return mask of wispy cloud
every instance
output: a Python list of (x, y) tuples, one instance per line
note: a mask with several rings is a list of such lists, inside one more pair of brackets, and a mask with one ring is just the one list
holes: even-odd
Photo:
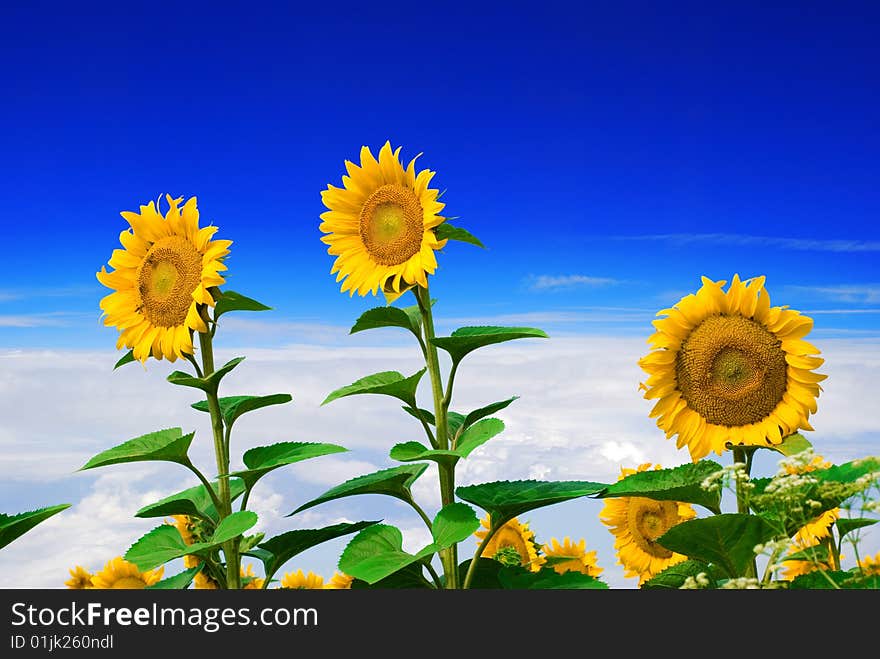
[(95, 286), (83, 286), (48, 287), (36, 288), (6, 289), (0, 290), (0, 303), (21, 300), (40, 298), (56, 298), (77, 297), (95, 294), (96, 289), (101, 288), (97, 282)]
[(880, 303), (880, 284), (871, 283), (867, 284), (847, 285), (807, 286), (791, 285), (786, 288), (838, 301), (865, 304), (875, 304)]
[(539, 325), (546, 324), (568, 324), (591, 323), (595, 324), (636, 322), (643, 323), (654, 316), (654, 311), (636, 308), (620, 307), (589, 307), (573, 310), (540, 311), (480, 316), (456, 317), (443, 319), (443, 325), (499, 325), (510, 324), (514, 325), (531, 324)]
[(573, 274), (569, 275), (532, 275), (526, 279), (526, 283), (531, 290), (552, 290), (591, 287), (600, 287), (612, 285), (619, 283), (619, 281), (612, 278), (591, 276), (579, 274)]
[(84, 318), (87, 314), (80, 312), (60, 312), (62, 311), (36, 314), (0, 314), (0, 328), (5, 327), (24, 328), (69, 326), (72, 321)]
[(686, 246), (698, 243), (712, 243), (729, 245), (769, 247), (783, 249), (805, 251), (840, 252), (875, 252), (880, 251), (880, 241), (851, 240), (837, 239), (827, 240), (757, 236), (736, 234), (712, 233), (710, 234), (655, 234), (635, 236), (611, 236), (613, 240), (636, 241), (659, 241), (666, 242), (679, 246)]

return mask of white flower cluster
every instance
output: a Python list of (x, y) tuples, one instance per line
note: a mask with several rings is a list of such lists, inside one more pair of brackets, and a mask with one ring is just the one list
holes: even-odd
[(761, 585), (758, 579), (752, 578), (741, 577), (739, 578), (731, 579), (725, 582), (721, 587), (723, 589), (761, 589)]
[(696, 577), (688, 576), (683, 584), (679, 589), (704, 589), (709, 587), (710, 582), (705, 572), (699, 572)]
[(732, 464), (712, 473), (701, 482), (701, 488), (709, 492), (717, 491), (729, 483), (735, 484), (739, 482), (744, 486), (753, 488), (755, 486), (749, 480), (745, 463), (737, 462)]

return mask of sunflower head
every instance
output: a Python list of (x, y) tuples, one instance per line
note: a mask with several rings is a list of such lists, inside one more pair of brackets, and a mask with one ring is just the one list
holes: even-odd
[(142, 589), (156, 583), (162, 578), (164, 567), (153, 570), (142, 572), (133, 564), (120, 557), (116, 557), (107, 562), (104, 569), (92, 576), (92, 584), (95, 589)]
[[(606, 499), (599, 518), (615, 537), (614, 545), (618, 555), (617, 563), (623, 566), (625, 577), (638, 576), (640, 585), (668, 567), (687, 559), (684, 555), (670, 551), (658, 543), (657, 539), (675, 525), (695, 517), (697, 513), (690, 504), (672, 501), (660, 501), (642, 497), (618, 497)], [(636, 469), (622, 468), (619, 479), (651, 468), (650, 463), (643, 463)], [(655, 465), (653, 469), (661, 469), (660, 465)]]
[(657, 312), (661, 318), (652, 322), (657, 331), (647, 340), (653, 350), (638, 362), (650, 378), (640, 385), (644, 398), (657, 400), (650, 414), (669, 438), (677, 436), (677, 447), (687, 446), (694, 462), (714, 451), (720, 454), (731, 445), (772, 446), (799, 429), (812, 430), (807, 418), (816, 411), (821, 382), (826, 376), (814, 372), (823, 362), (818, 349), (803, 339), (812, 330), (813, 320), (788, 307), (772, 307), (762, 277), (742, 281), (735, 274), (727, 291), (722, 290), (726, 282), (702, 278), (703, 285), (696, 293), (687, 295), (671, 308)]
[(65, 586), (69, 589), (92, 589), (92, 575), (81, 566), (78, 565), (68, 571), (72, 577), (65, 582)]
[(355, 578), (335, 570), (333, 577), (329, 581), (324, 584), (324, 589), (351, 589), (351, 585)]
[[(790, 581), (799, 576), (820, 570), (825, 571), (834, 571), (835, 557), (831, 548), (820, 543), (806, 546), (793, 543), (789, 548), (788, 555), (794, 554), (812, 549), (814, 553), (812, 560), (806, 558), (791, 560), (782, 559), (781, 564), (783, 571), (780, 576), (784, 580)], [(839, 558), (843, 558), (842, 554)]]
[(280, 589), (325, 589), (324, 581), (322, 576), (315, 574), (311, 571), (304, 573), (301, 569), (296, 572), (291, 572), (285, 573), (281, 581)]
[(551, 542), (542, 546), (542, 554), (555, 571), (560, 574), (571, 571), (579, 572), (597, 578), (605, 569), (598, 566), (596, 551), (585, 551), (585, 539), (581, 539), (578, 543), (573, 543), (569, 537), (565, 537), (561, 545), (556, 538), (551, 538)]
[(166, 194), (169, 207), (164, 215), (159, 211), (159, 201), (140, 206), (140, 213), (122, 212), (122, 216), (131, 226), (120, 234), (121, 249), (114, 250), (108, 264), (114, 270), (109, 273), (103, 265), (97, 275), (98, 281), (114, 291), (101, 300), (104, 324), (118, 328), (117, 350), (126, 347), (132, 349), (134, 357), (142, 362), (151, 357), (173, 361), (193, 352), (192, 331), (207, 332), (207, 327), (200, 312), (203, 307), (215, 305), (210, 289), (226, 282), (219, 272), (227, 269), (222, 260), (229, 252), (230, 240), (211, 240), (218, 227), (212, 226), (199, 228), (199, 214), (194, 196), (180, 207), (183, 198), (174, 199)]
[[(530, 530), (528, 522), (522, 524), (515, 517), (508, 521), (495, 532), (482, 551), (482, 557), (496, 560), (506, 565), (522, 566), (531, 571), (538, 572), (547, 559), (538, 553), (539, 548), (534, 539), (534, 532)], [(487, 536), (491, 528), (490, 516), (486, 515), (481, 521), (481, 527), (474, 534), (481, 543)]]
[(875, 575), (880, 575), (880, 551), (875, 556), (866, 556), (858, 560), (857, 565), (863, 571), (866, 576)]
[(381, 288), (389, 304), (415, 285), (427, 287), (427, 275), (435, 273), (437, 262), (434, 252), (444, 247), (446, 241), (435, 238), (434, 229), (447, 219), (439, 215), (445, 204), (438, 201), (439, 190), (427, 187), (435, 173), (427, 169), (416, 172), (414, 157), (405, 168), (399, 157), (400, 147), (393, 151), (390, 142), (386, 142), (379, 151), (378, 160), (365, 145), (361, 149), (359, 166), (346, 159), (345, 164), (348, 175), (342, 177), (343, 187), (328, 186), (321, 194), (323, 204), (328, 210), (321, 214), (320, 231), (326, 234), (320, 238), (328, 247), (328, 253), (336, 257), (330, 273), (337, 273), (337, 282), (343, 280), (340, 291), (363, 296), (370, 292), (375, 296)]

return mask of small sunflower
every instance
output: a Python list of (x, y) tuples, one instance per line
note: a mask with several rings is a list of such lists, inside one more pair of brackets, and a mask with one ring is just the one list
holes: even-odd
[(69, 589), (92, 589), (92, 575), (81, 566), (77, 566), (69, 570), (71, 578), (65, 582), (65, 586)]
[(880, 575), (880, 551), (874, 557), (868, 556), (858, 560), (858, 567), (867, 575)]
[(222, 263), (232, 242), (228, 240), (210, 240), (218, 228), (214, 226), (198, 227), (199, 215), (194, 196), (180, 208), (183, 198), (174, 199), (166, 195), (169, 208), (163, 217), (158, 202), (140, 206), (140, 213), (121, 212), (131, 228), (120, 233), (120, 242), (124, 249), (115, 249), (107, 265), (115, 269), (109, 273), (103, 265), (96, 278), (105, 286), (115, 290), (100, 301), (105, 326), (116, 326), (120, 333), (117, 342), (117, 349), (124, 347), (132, 349), (135, 358), (144, 362), (150, 357), (172, 361), (194, 352), (191, 332), (207, 332), (207, 327), (199, 312), (199, 305), (214, 306), (214, 299), (209, 290), (226, 282), (219, 272), (228, 268)]
[(333, 576), (329, 581), (324, 584), (324, 589), (350, 589), (353, 581), (354, 577), (335, 571)]
[(657, 313), (666, 317), (652, 321), (657, 331), (647, 340), (653, 351), (639, 360), (639, 366), (651, 376), (640, 386), (646, 399), (658, 399), (650, 413), (669, 439), (676, 434), (678, 449), (686, 445), (694, 462), (714, 451), (720, 455), (729, 443), (735, 445), (768, 446), (781, 444), (782, 439), (800, 429), (813, 430), (807, 418), (817, 410), (816, 400), (821, 390), (819, 383), (828, 376), (814, 372), (823, 362), (818, 349), (803, 339), (813, 327), (812, 319), (786, 307), (771, 307), (763, 276), (743, 281), (735, 274), (727, 291), (721, 290), (726, 282), (702, 278), (703, 285), (696, 293), (685, 296), (673, 307)]
[[(825, 511), (815, 518), (809, 521), (800, 528), (793, 539), (795, 544), (803, 548), (818, 544), (821, 540), (830, 536), (831, 528), (840, 517), (840, 508), (834, 508)], [(792, 475), (797, 475), (814, 471), (818, 469), (826, 469), (831, 467), (832, 463), (826, 460), (822, 456), (815, 455), (808, 464), (796, 467), (792, 464), (785, 464), (785, 470)]]
[(158, 582), (162, 578), (164, 567), (144, 572), (139, 571), (135, 565), (120, 557), (116, 557), (107, 562), (104, 569), (92, 576), (92, 584), (95, 589), (143, 589)]
[(249, 589), (258, 590), (262, 589), (265, 582), (265, 579), (255, 576), (252, 565), (248, 565), (246, 569), (243, 566), (240, 571), (240, 575), (243, 583), (242, 589), (246, 590)]
[(579, 572), (590, 576), (597, 577), (603, 572), (604, 568), (598, 566), (597, 559), (597, 551), (585, 551), (585, 539), (581, 539), (576, 545), (569, 538), (565, 537), (560, 545), (556, 538), (551, 538), (551, 542), (542, 546), (542, 554), (555, 571), (560, 574), (571, 571)]
[(381, 288), (389, 304), (415, 285), (427, 287), (427, 275), (435, 273), (437, 262), (434, 252), (444, 247), (446, 240), (437, 240), (433, 230), (447, 219), (438, 214), (446, 205), (437, 201), (439, 190), (427, 187), (435, 173), (427, 169), (415, 172), (415, 157), (405, 169), (399, 158), (400, 147), (393, 151), (390, 142), (386, 142), (375, 159), (368, 147), (361, 147), (359, 166), (350, 161), (344, 161), (349, 176), (342, 176), (343, 187), (328, 186), (321, 194), (323, 204), (328, 210), (321, 214), (320, 231), (326, 234), (320, 238), (328, 247), (328, 253), (336, 257), (330, 273), (337, 273), (337, 282), (344, 279), (340, 291), (364, 296), (370, 291), (374, 296)]
[[(833, 553), (830, 547), (826, 547), (816, 544), (805, 547), (794, 542), (790, 547), (788, 553), (790, 555), (810, 549), (815, 549), (815, 560), (806, 559), (786, 560), (783, 558), (781, 565), (784, 569), (781, 575), (782, 579), (790, 581), (799, 576), (820, 570), (827, 571), (834, 571), (834, 558)], [(844, 557), (840, 555), (840, 560)]]
[[(615, 537), (614, 545), (618, 555), (617, 563), (624, 567), (624, 577), (638, 576), (640, 585), (671, 565), (684, 561), (687, 557), (664, 548), (655, 541), (674, 526), (697, 515), (691, 504), (672, 501), (660, 501), (642, 497), (617, 497), (606, 499), (599, 517)], [(622, 468), (619, 480), (638, 472), (646, 471), (651, 467), (650, 463), (643, 463), (636, 469)], [(653, 469), (661, 469), (660, 465), (655, 465)]]
[(285, 573), (281, 582), (280, 588), (285, 589), (325, 589), (323, 577), (310, 571), (305, 575), (301, 569), (294, 573), (293, 572)]
[[(530, 530), (528, 522), (522, 524), (514, 517), (503, 525), (495, 532), (482, 552), (481, 557), (498, 560), (506, 565), (516, 565), (525, 567), (531, 571), (538, 572), (547, 559), (538, 553), (538, 546), (534, 541), (534, 532)], [(487, 536), (490, 529), (490, 519), (488, 515), (480, 521), (482, 528), (477, 530), (474, 534), (481, 543)]]

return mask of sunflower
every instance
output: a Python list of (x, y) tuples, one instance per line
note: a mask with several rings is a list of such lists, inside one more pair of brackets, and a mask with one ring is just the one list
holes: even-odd
[(353, 581), (354, 577), (335, 571), (333, 577), (328, 582), (324, 584), (324, 589), (350, 589)]
[(69, 570), (71, 578), (64, 583), (68, 589), (92, 589), (92, 575), (81, 566), (77, 566)]
[(868, 556), (861, 559), (857, 562), (859, 568), (867, 575), (880, 575), (880, 551), (874, 557)]
[[(839, 507), (825, 511), (805, 524), (798, 531), (793, 539), (796, 544), (803, 548), (809, 547), (817, 544), (823, 539), (830, 536), (832, 527), (839, 518), (840, 514)], [(797, 466), (793, 463), (785, 463), (785, 471), (793, 476), (814, 471), (818, 469), (826, 469), (831, 467), (832, 463), (825, 460), (822, 456), (814, 455), (810, 462), (804, 465)]]
[(669, 439), (676, 434), (678, 449), (686, 445), (694, 462), (714, 451), (720, 455), (729, 445), (771, 446), (780, 444), (784, 438), (800, 429), (813, 430), (807, 419), (817, 410), (816, 400), (821, 390), (819, 383), (827, 377), (812, 371), (824, 362), (817, 348), (803, 339), (813, 327), (812, 319), (786, 307), (771, 307), (763, 276), (743, 281), (735, 274), (727, 291), (721, 290), (726, 282), (702, 278), (703, 285), (696, 293), (685, 296), (672, 308), (657, 313), (666, 316), (652, 322), (657, 331), (647, 340), (653, 350), (637, 362), (651, 376), (640, 386), (646, 399), (658, 399), (650, 413)]
[(150, 356), (173, 361), (193, 352), (192, 331), (207, 332), (207, 327), (200, 314), (199, 305), (214, 306), (214, 299), (209, 289), (226, 283), (219, 271), (227, 269), (222, 260), (229, 252), (230, 240), (211, 240), (218, 227), (207, 226), (200, 229), (195, 197), (191, 198), (179, 209), (182, 198), (174, 199), (166, 195), (169, 208), (163, 217), (159, 210), (159, 202), (142, 205), (139, 213), (125, 211), (120, 214), (130, 223), (130, 228), (120, 233), (120, 242), (124, 249), (115, 249), (107, 265), (115, 269), (108, 273), (104, 265), (96, 276), (101, 283), (114, 291), (100, 301), (105, 326), (116, 326), (120, 333), (117, 342), (117, 349), (124, 347), (132, 349), (135, 358), (144, 363)]
[[(814, 560), (804, 559), (786, 560), (782, 560), (781, 565), (785, 571), (780, 575), (782, 579), (792, 581), (795, 577), (813, 572), (818, 570), (831, 571), (835, 569), (833, 552), (830, 547), (826, 547), (819, 544), (815, 544), (805, 547), (794, 542), (790, 547), (788, 553), (790, 555), (810, 549), (815, 549), (815, 555)], [(844, 557), (840, 555), (840, 560)]]
[(251, 589), (258, 590), (262, 589), (265, 582), (265, 579), (255, 576), (253, 572), (253, 565), (248, 565), (246, 569), (243, 566), (240, 571), (240, 575), (244, 584), (241, 589)]
[(590, 576), (597, 577), (603, 572), (604, 568), (598, 567), (596, 551), (585, 551), (585, 539), (581, 539), (576, 545), (566, 536), (561, 545), (555, 538), (551, 538), (550, 543), (542, 546), (542, 553), (554, 570), (560, 574), (571, 571), (579, 572)]
[(346, 159), (345, 164), (349, 176), (342, 176), (343, 187), (328, 186), (321, 194), (323, 204), (328, 210), (321, 214), (320, 231), (326, 234), (320, 238), (328, 247), (328, 254), (337, 256), (330, 273), (337, 273), (337, 282), (344, 279), (340, 291), (364, 296), (370, 291), (374, 296), (381, 288), (389, 304), (415, 285), (427, 287), (427, 275), (435, 273), (437, 262), (434, 252), (444, 247), (447, 240), (437, 240), (433, 230), (447, 219), (438, 214), (446, 205), (437, 201), (439, 190), (427, 187), (435, 173), (427, 169), (415, 172), (415, 157), (405, 169), (399, 158), (400, 147), (393, 151), (389, 141), (380, 149), (377, 161), (367, 146), (361, 147), (359, 167)]
[[(481, 556), (485, 558), (495, 559), (507, 565), (516, 565), (525, 567), (531, 571), (538, 572), (547, 559), (538, 554), (538, 546), (534, 541), (534, 532), (530, 530), (528, 522), (521, 524), (515, 517), (508, 521), (495, 532), (483, 550)], [(490, 528), (490, 518), (488, 514), (481, 522), (483, 528), (477, 530), (474, 534), (481, 542), (486, 538)]]
[[(674, 526), (697, 515), (691, 504), (672, 501), (660, 501), (642, 497), (607, 498), (599, 517), (616, 538), (614, 545), (618, 555), (617, 564), (624, 566), (624, 577), (638, 576), (640, 585), (666, 568), (687, 559), (684, 555), (673, 552), (658, 544), (656, 540)], [(651, 463), (643, 463), (636, 469), (622, 468), (619, 480), (635, 473), (649, 470)], [(653, 469), (661, 469), (660, 464)]]
[(103, 570), (92, 576), (92, 584), (95, 589), (143, 589), (158, 582), (162, 578), (164, 567), (153, 570), (142, 572), (133, 564), (120, 557), (116, 557), (107, 562)]
[(296, 573), (290, 572), (284, 575), (281, 582), (280, 588), (285, 589), (325, 589), (323, 577), (310, 571), (305, 575), (302, 570), (298, 570)]

